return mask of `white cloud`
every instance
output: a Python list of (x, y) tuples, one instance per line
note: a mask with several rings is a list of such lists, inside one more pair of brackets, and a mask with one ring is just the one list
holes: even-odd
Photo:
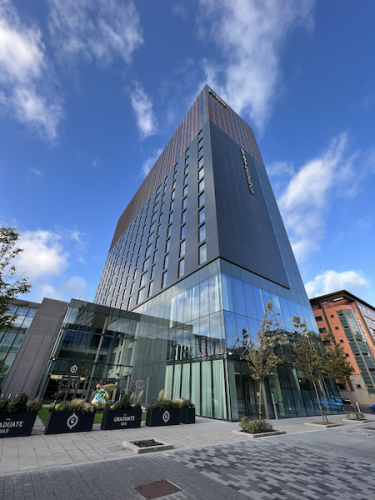
[(276, 177), (281, 176), (292, 176), (295, 172), (293, 164), (289, 162), (285, 161), (279, 161), (271, 164), (266, 167), (268, 175)]
[(21, 233), (19, 247), (25, 250), (18, 256), (17, 267), (18, 273), (30, 279), (31, 283), (36, 280), (47, 276), (60, 275), (65, 271), (69, 264), (68, 259), (70, 254), (64, 249), (62, 237), (57, 232), (43, 230), (27, 231)]
[(132, 2), (125, 3), (115, 0), (48, 0), (50, 11), (49, 26), (53, 43), (56, 48), (58, 57), (65, 62), (73, 62), (77, 57), (89, 61), (94, 60), (101, 65), (105, 66), (112, 62), (114, 56), (119, 56), (127, 63), (131, 62), (134, 51), (142, 45), (143, 41), (138, 12)]
[(322, 154), (306, 162), (290, 180), (278, 200), (281, 213), (297, 259), (305, 261), (312, 253), (320, 248), (319, 242), (324, 236), (325, 221), (333, 199), (341, 196), (352, 197), (357, 194), (361, 180), (369, 170), (367, 160), (360, 152), (350, 153), (348, 134), (342, 133), (333, 139)]
[(142, 172), (144, 176), (145, 178), (155, 163), (156, 161), (159, 157), (163, 150), (164, 149), (158, 149), (155, 153), (144, 162), (142, 166)]
[(142, 88), (137, 82), (135, 88), (131, 95), (131, 104), (133, 108), (136, 118), (137, 124), (141, 134), (141, 137), (144, 139), (151, 135), (155, 134), (157, 126), (157, 121), (154, 115), (152, 101)]
[[(209, 84), (239, 113), (248, 113), (251, 119), (259, 128), (263, 127), (270, 113), (276, 95), (279, 91), (281, 80), (280, 62), (287, 37), (298, 24), (311, 30), (313, 23), (313, 14), (314, 0), (251, 0), (200, 0), (203, 10), (202, 36), (206, 38), (211, 36), (216, 42), (220, 52), (220, 60), (218, 64), (205, 61), (205, 69)], [(209, 34), (206, 33), (207, 22), (209, 27)]]
[(72, 276), (68, 281), (64, 282), (59, 286), (55, 287), (47, 283), (43, 283), (37, 286), (37, 290), (33, 291), (37, 301), (42, 300), (43, 297), (52, 298), (58, 300), (70, 301), (73, 298), (84, 300), (88, 300), (88, 287), (86, 281), (82, 277)]
[(361, 272), (352, 270), (341, 272), (337, 272), (333, 270), (328, 270), (317, 276), (306, 284), (305, 288), (309, 297), (312, 297), (326, 294), (345, 289), (351, 293), (368, 285), (368, 281), (362, 276)]
[(0, 83), (3, 88), (0, 94), (0, 101), (3, 111), (13, 113), (19, 121), (35, 129), (40, 136), (52, 140), (57, 137), (57, 128), (62, 116), (61, 102), (53, 90), (53, 82), (50, 70), (47, 64), (44, 45), (41, 39), (41, 32), (36, 25), (28, 26), (22, 23), (15, 9), (8, 0), (0, 0)]
[(43, 172), (35, 168), (32, 168), (28, 169), (28, 171), (30, 174), (40, 178), (44, 176)]

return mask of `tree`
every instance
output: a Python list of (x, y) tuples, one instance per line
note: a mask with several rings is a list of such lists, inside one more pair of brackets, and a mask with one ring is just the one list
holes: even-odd
[[(5, 365), (5, 358), (1, 359), (0, 360), (0, 376), (3, 372), (4, 373), (7, 371), (8, 367), (9, 366)], [(0, 352), (2, 351), (2, 347), (0, 345)]]
[(302, 330), (302, 334), (299, 337), (293, 348), (294, 366), (297, 370), (301, 371), (304, 377), (312, 382), (316, 395), (319, 409), (320, 409), (324, 423), (329, 423), (328, 419), (322, 406), (318, 389), (320, 382), (321, 376), (326, 375), (329, 371), (324, 359), (324, 355), (321, 346), (321, 341), (317, 334), (308, 330), (305, 324), (301, 321), (300, 317), (296, 316), (293, 319), (293, 323), (296, 328)]
[(328, 368), (331, 376), (341, 384), (346, 384), (348, 380), (350, 375), (354, 369), (350, 362), (347, 361), (344, 349), (340, 344), (335, 342), (335, 338), (332, 332), (328, 332), (328, 333), (324, 335), (323, 339), (325, 342), (325, 355)]
[(16, 267), (10, 262), (24, 250), (16, 247), (19, 238), (19, 234), (16, 228), (8, 227), (10, 228), (0, 227), (0, 330), (13, 327), (16, 316), (7, 314), (9, 310), (9, 302), (14, 299), (20, 294), (29, 293), (31, 286), (26, 277), (19, 280), (15, 279)]
[(259, 420), (263, 419), (262, 411), (263, 393), (263, 386), (265, 378), (271, 375), (275, 375), (274, 368), (283, 362), (275, 353), (277, 344), (285, 341), (285, 335), (279, 329), (280, 325), (277, 320), (278, 313), (273, 313), (273, 307), (272, 302), (268, 302), (266, 308), (265, 313), (260, 330), (257, 333), (257, 343), (252, 342), (246, 330), (242, 329), (242, 342), (243, 346), (247, 352), (246, 359), (251, 372), (251, 376), (254, 381), (258, 382), (258, 402)]

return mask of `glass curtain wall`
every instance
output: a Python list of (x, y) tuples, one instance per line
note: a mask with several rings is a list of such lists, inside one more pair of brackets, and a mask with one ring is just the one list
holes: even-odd
[(5, 359), (5, 365), (7, 369), (6, 371), (0, 374), (0, 388), (1, 388), (23, 340), (32, 321), (37, 311), (37, 308), (23, 306), (19, 306), (10, 304), (9, 307), (8, 315), (16, 315), (14, 326), (0, 331), (0, 359)]
[[(164, 340), (165, 353), (151, 349), (141, 360), (136, 354), (134, 373), (144, 384), (153, 379), (153, 388), (148, 382), (150, 398), (155, 400), (160, 390), (164, 388), (168, 393), (168, 397), (189, 397), (195, 402), (197, 415), (221, 419), (237, 420), (244, 415), (257, 415), (257, 390), (251, 377), (246, 361), (240, 359), (242, 334), (244, 330), (249, 333), (251, 340), (256, 343), (256, 338), (267, 302), (271, 301), (278, 316), (282, 331), (295, 335), (292, 322), (293, 315), (302, 317), (310, 330), (317, 331), (312, 311), (307, 298), (270, 282), (219, 259), (192, 275), (141, 306), (135, 311), (168, 321), (169, 327), (159, 334)], [(273, 418), (275, 407), (279, 417), (292, 417), (315, 414), (317, 407), (316, 397), (308, 381), (304, 381), (292, 366), (291, 348), (285, 347), (282, 354), (284, 362), (278, 369), (276, 376), (267, 381), (265, 389), (268, 414)], [(334, 383), (321, 381), (321, 397), (328, 402), (330, 397), (337, 397), (338, 393)], [(328, 413), (337, 410), (327, 407)]]

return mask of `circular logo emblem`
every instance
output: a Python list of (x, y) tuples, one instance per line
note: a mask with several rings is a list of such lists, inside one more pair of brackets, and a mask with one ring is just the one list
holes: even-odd
[(73, 374), (77, 372), (78, 370), (78, 369), (77, 365), (73, 365), (70, 369), (70, 372)]
[(79, 420), (77, 415), (75, 414), (74, 414), (70, 416), (67, 421), (67, 426), (71, 429), (76, 426)]
[(165, 424), (166, 423), (170, 420), (170, 414), (168, 410), (167, 410), (163, 413), (162, 418)]

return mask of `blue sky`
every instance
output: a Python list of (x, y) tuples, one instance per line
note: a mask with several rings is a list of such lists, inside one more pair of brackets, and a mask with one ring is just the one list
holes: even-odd
[(292, 243), (306, 288), (310, 296), (346, 288), (374, 305), (375, 301), (375, 220), (374, 199), (375, 177), (375, 129), (374, 2), (291, 0), (196, 0), (183, 1), (57, 0), (0, 0), (0, 223), (19, 227), (22, 237), (21, 246), (25, 249), (18, 263), (19, 272), (34, 284), (29, 300), (39, 300), (44, 296), (66, 300), (72, 297), (93, 300), (117, 220), (204, 84), (208, 83), (253, 127)]

